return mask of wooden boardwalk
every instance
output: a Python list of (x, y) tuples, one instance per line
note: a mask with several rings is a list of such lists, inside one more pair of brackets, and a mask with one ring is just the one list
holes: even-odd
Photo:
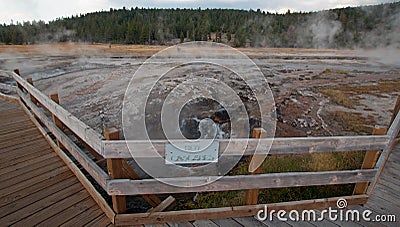
[[(369, 217), (374, 220), (377, 215), (396, 215), (396, 222), (368, 222), (361, 220), (356, 222), (338, 221), (329, 221), (328, 217), (325, 216), (325, 220), (321, 222), (301, 222), (285, 221), (287, 222), (280, 221), (275, 217), (272, 222), (268, 221), (261, 222), (254, 218), (249, 217), (243, 218), (238, 218), (219, 220), (213, 220), (197, 221), (193, 223), (188, 223), (183, 226), (187, 226), (248, 226), (302, 226), (306, 227), (323, 226), (330, 226), (334, 227), (341, 226), (352, 226), (356, 227), (367, 226), (400, 226), (400, 147), (400, 143), (393, 151), (390, 156), (376, 187), (370, 196), (367, 203), (362, 206), (351, 206), (346, 209), (357, 210), (361, 212), (367, 209), (373, 212)], [(321, 214), (319, 210), (315, 210), (317, 215)], [(177, 226), (172, 224), (164, 226)]]
[(31, 226), (35, 225), (46, 226), (56, 226), (60, 225), (71, 226), (81, 226), (85, 225), (104, 226), (111, 225), (110, 221), (73, 173), (52, 149), (46, 140), (17, 102), (6, 101), (0, 98), (0, 222), (0, 226)]
[[(86, 225), (103, 226), (112, 225), (110, 221), (73, 173), (57, 155), (40, 132), (22, 109), (17, 102), (13, 102), (0, 99), (0, 225), (30, 226), (34, 225), (49, 226), (63, 225), (68, 226), (82, 226)], [(397, 146), (390, 156), (379, 181), (365, 206), (353, 206), (348, 208), (360, 210), (369, 209), (373, 211), (372, 218), (377, 214), (393, 214), (400, 218), (400, 164), (400, 146)], [(325, 221), (321, 222), (281, 222), (275, 218), (273, 222), (261, 222), (252, 217), (237, 218), (214, 220), (201, 220), (193, 222), (171, 223), (157, 226), (264, 226), (392, 226), (398, 226), (399, 222), (392, 223), (356, 222)]]

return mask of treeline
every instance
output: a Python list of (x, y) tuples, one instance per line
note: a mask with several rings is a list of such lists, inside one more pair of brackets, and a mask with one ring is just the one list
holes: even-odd
[(0, 25), (0, 42), (6, 44), (27, 44), (55, 42), (79, 42), (166, 45), (189, 41), (209, 41), (226, 43), (236, 47), (291, 47), (314, 48), (347, 48), (360, 47), (367, 48), (389, 46), (400, 47), (400, 2), (372, 6), (343, 8), (324, 11), (303, 13), (299, 12), (293, 13), (289, 11), (285, 14), (274, 14), (257, 10), (205, 9), (155, 9), (131, 8), (115, 9), (58, 19), (47, 23), (39, 21)]

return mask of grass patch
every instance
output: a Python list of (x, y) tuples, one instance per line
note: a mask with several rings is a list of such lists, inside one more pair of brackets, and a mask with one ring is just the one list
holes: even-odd
[(355, 97), (351, 98), (352, 96), (363, 95), (363, 94), (372, 95), (379, 97), (386, 97), (381, 94), (389, 94), (394, 92), (398, 92), (400, 89), (400, 81), (396, 80), (385, 80), (383, 81), (379, 81), (374, 84), (366, 85), (345, 85), (335, 86), (335, 88), (327, 87), (323, 87), (319, 90), (323, 95), (330, 98), (333, 102), (337, 104), (348, 108), (355, 109), (355, 105), (356, 106), (360, 104), (358, 100), (361, 97)]
[(355, 132), (371, 134), (374, 126), (375, 122), (372, 117), (368, 118), (363, 117), (361, 113), (351, 113), (343, 111), (333, 111), (331, 112), (327, 112), (326, 114), (326, 118), (331, 120), (330, 121), (330, 122), (334, 122), (337, 126), (341, 128), (342, 131)]
[(375, 84), (369, 85), (356, 85), (358, 86), (347, 85), (341, 86), (339, 89), (344, 92), (354, 92), (358, 94), (367, 94), (374, 95), (379, 97), (382, 93), (390, 93), (395, 92), (400, 90), (400, 81), (396, 80), (396, 81), (383, 80), (385, 81), (380, 81)]
[(321, 93), (326, 96), (330, 98), (333, 102), (337, 104), (348, 108), (355, 109), (354, 106), (359, 104), (358, 101), (350, 99), (349, 96), (349, 95), (340, 90), (326, 88), (322, 90), (321, 89)]
[(326, 74), (335, 74), (348, 75), (348, 71), (344, 70), (335, 69), (327, 68), (321, 73)]
[[(373, 95), (378, 97), (382, 97), (382, 93), (386, 93), (386, 94), (390, 93), (397, 92), (400, 90), (400, 80), (382, 80), (384, 81), (379, 81), (374, 84), (364, 85), (343, 85), (335, 87), (335, 91), (339, 91), (343, 93), (345, 95), (357, 95), (366, 94)], [(332, 89), (326, 88), (321, 91), (327, 90), (331, 90)]]
[[(339, 152), (335, 153), (319, 153), (307, 155), (297, 155), (269, 156), (263, 164), (263, 173), (292, 172), (321, 171), (356, 169), (361, 167), (365, 152)], [(259, 203), (271, 203), (291, 201), (332, 197), (349, 195), (353, 194), (354, 184), (348, 184), (346, 185), (315, 186), (287, 188), (267, 189), (261, 189), (259, 195)], [(245, 191), (207, 192), (199, 193), (196, 201), (187, 202), (181, 206), (187, 209), (195, 209), (215, 207), (236, 206), (245, 205)], [(248, 166), (247, 161), (243, 160), (229, 175), (247, 174)]]

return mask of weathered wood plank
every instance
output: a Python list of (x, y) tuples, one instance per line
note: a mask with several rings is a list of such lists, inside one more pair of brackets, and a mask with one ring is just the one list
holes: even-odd
[(2, 148), (0, 154), (3, 155), (3, 153), (10, 152), (16, 152), (22, 149), (24, 149), (24, 150), (31, 147), (35, 147), (37, 145), (48, 144), (41, 141), (33, 140), (28, 140), (30, 141), (26, 141), (23, 143), (18, 143), (12, 146), (10, 146), (6, 148)]
[[(355, 227), (362, 227), (362, 225), (355, 222), (342, 221), (338, 219), (330, 222), (334, 223), (338, 226)], [(317, 210), (315, 210), (319, 217), (323, 216), (326, 220), (329, 220), (329, 216), (328, 213), (326, 213), (322, 214), (321, 211)]]
[(16, 171), (22, 168), (26, 167), (39, 163), (39, 165), (45, 161), (49, 162), (47, 164), (53, 163), (58, 159), (54, 159), (54, 157), (57, 157), (57, 155), (53, 153), (48, 153), (46, 154), (32, 159), (25, 162), (20, 163), (3, 168), (0, 169), (0, 177), (3, 175), (7, 174), (10, 172)]
[(34, 148), (30, 150), (26, 151), (27, 150), (18, 150), (21, 152), (11, 152), (5, 153), (4, 157), (2, 153), (0, 161), (0, 166), (9, 166), (14, 164), (15, 163), (25, 162), (26, 161), (37, 157), (42, 155), (46, 152), (45, 150), (50, 146), (46, 145), (42, 147), (40, 147)]
[[(81, 171), (67, 155), (61, 150), (44, 130), (34, 116), (29, 111), (24, 105), (23, 108), (28, 115), (48, 142), (53, 149), (75, 175), (95, 201), (98, 205), (104, 212), (107, 218), (108, 217), (113, 224), (114, 220), (115, 214), (104, 199), (89, 181), (86, 177)], [(97, 171), (100, 169), (100, 174), (103, 174), (105, 182), (108, 178), (109, 179), (107, 175), (88, 157), (78, 148), (72, 142), (67, 140), (69, 146), (71, 143), (78, 149), (69, 152), (74, 156), (74, 154), (80, 157), (84, 160)], [(56, 130), (60, 130), (58, 127), (53, 124), (53, 128)], [(59, 131), (58, 131), (62, 136), (63, 134)], [(50, 126), (51, 121), (48, 121)], [(97, 179), (94, 177), (95, 181)], [(83, 165), (82, 163), (79, 164)]]
[[(34, 96), (33, 95), (29, 95), (32, 102), (36, 104), (37, 106), (38, 102)], [(27, 77), (29, 78), (26, 78), (26, 80), (29, 84), (33, 86), (33, 79), (31, 77)]]
[[(109, 179), (108, 175), (95, 163), (68, 137), (48, 118), (44, 113), (27, 98), (26, 94), (24, 94), (19, 91), (21, 97), (34, 114), (41, 119), (42, 122), (64, 146), (71, 154), (94, 179), (105, 189), (106, 184), (106, 180)], [(30, 112), (23, 106), (29, 116)], [(32, 121), (35, 117), (30, 116)]]
[(293, 226), (283, 221), (281, 221), (274, 215), (273, 219), (271, 221), (268, 217), (267, 219), (263, 221), (261, 221), (265, 224), (270, 227), (289, 227)]
[(5, 127), (1, 127), (0, 135), (6, 135), (12, 133), (19, 132), (29, 129), (27, 128), (34, 126), (28, 122), (24, 124), (21, 124), (12, 125)]
[(244, 226), (240, 224), (234, 220), (230, 218), (226, 219), (216, 219), (210, 220), (219, 226), (224, 227), (224, 226), (235, 227), (240, 227)]
[[(107, 165), (108, 173), (111, 179), (119, 179), (124, 178), (123, 165), (121, 164), (125, 161), (122, 159), (107, 159)], [(113, 208), (114, 212), (118, 214), (121, 213), (125, 213), (126, 211), (126, 196), (112, 195), (112, 200)], [(108, 140), (119, 140), (120, 138), (119, 130), (115, 128), (109, 128), (104, 131), (104, 137)]]
[(195, 220), (197, 221), (193, 222), (193, 225), (197, 227), (218, 227), (218, 225), (209, 220)]
[(27, 127), (27, 128), (13, 132), (7, 133), (6, 135), (2, 135), (1, 142), (3, 142), (7, 141), (11, 142), (10, 140), (17, 138), (28, 136), (30, 136), (35, 132), (37, 132), (37, 129), (33, 127)]
[(1, 189), (10, 187), (15, 184), (22, 182), (36, 176), (38, 176), (51, 170), (59, 168), (63, 166), (63, 162), (54, 162), (50, 164), (47, 164), (44, 163), (35, 169), (29, 170), (31, 169), (26, 168), (27, 170), (16, 173), (12, 173), (6, 176), (8, 177), (3, 180), (2, 178), (2, 182), (0, 186)]
[(4, 119), (13, 118), (19, 117), (18, 113), (21, 113), (21, 108), (19, 107), (14, 109), (4, 111), (4, 110), (0, 112), (0, 117)]
[(376, 189), (374, 192), (374, 195), (379, 195), (392, 197), (392, 201), (400, 201), (400, 194), (398, 194), (398, 189), (393, 187), (390, 187), (386, 185), (379, 182), (379, 184), (377, 184)]
[(28, 135), (24, 137), (18, 137), (19, 139), (13, 142), (4, 143), (0, 144), (0, 149), (0, 153), (2, 153), (1, 151), (4, 151), (9, 148), (14, 147), (17, 145), (23, 144), (30, 141), (35, 141), (41, 138), (41, 136), (39, 135), (32, 135), (30, 136)]
[(33, 225), (37, 225), (43, 221), (50, 218), (55, 215), (66, 209), (68, 209), (72, 206), (84, 200), (89, 196), (87, 192), (84, 190), (82, 190), (67, 197), (63, 197), (63, 199), (43, 209), (42, 209), (26, 218), (19, 221), (15, 223), (15, 225), (24, 226)]
[[(362, 165), (362, 169), (370, 169), (374, 168), (379, 157), (381, 151), (379, 150), (371, 150), (366, 152)], [(358, 195), (359, 194), (365, 194), (367, 191), (369, 182), (363, 182), (361, 183), (357, 183), (355, 186), (353, 193), (354, 194)], [(386, 128), (380, 128), (376, 126), (373, 131), (372, 135), (382, 135), (386, 134), (387, 130)]]
[(105, 216), (101, 209), (96, 205), (98, 204), (95, 204), (87, 210), (74, 217), (73, 219), (68, 220), (68, 221), (61, 224), (60, 226), (64, 227), (77, 226), (82, 226), (88, 223), (93, 220), (99, 216)]
[[(11, 194), (5, 197), (0, 198), (0, 207), (2, 207), (8, 204), (13, 203), (18, 200), (22, 199), (32, 194), (34, 194), (46, 188), (51, 189), (57, 190), (56, 186), (64, 183), (64, 182), (68, 185), (73, 184), (79, 182), (73, 177), (72, 173), (68, 172), (65, 172), (53, 178), (49, 179), (48, 180), (39, 182), (21, 190), (15, 191)], [(65, 188), (65, 185), (62, 185), (60, 189)], [(36, 199), (40, 199), (42, 198), (38, 198)]]
[[(132, 168), (126, 161), (127, 160), (122, 160), (122, 165), (124, 172), (125, 176), (128, 178), (136, 180), (140, 179), (140, 178)], [(158, 206), (162, 201), (155, 195), (151, 195), (151, 194), (149, 195), (142, 195), (143, 198), (153, 207), (154, 207)]]
[[(21, 204), (23, 202), (23, 207), (17, 210), (12, 209), (14, 207), (7, 205), (9, 206), (4, 207), (4, 213), (0, 214), (2, 217), (2, 224), (10, 225), (27, 217), (37, 212), (38, 211), (58, 202), (69, 196), (77, 193), (82, 190), (82, 186), (78, 183), (73, 185), (68, 186), (64, 186), (64, 189), (51, 194), (38, 201), (32, 196), (27, 197), (24, 201), (18, 201), (18, 204)], [(33, 203), (29, 203), (28, 199), (32, 199)], [(5, 209), (6, 207), (11, 209)], [(13, 210), (13, 212), (10, 211)]]
[(245, 226), (261, 227), (265, 227), (268, 226), (264, 223), (257, 220), (253, 217), (238, 217), (236, 218), (232, 218), (236, 221), (242, 225)]
[[(41, 92), (19, 76), (13, 72), (13, 77), (17, 83), (24, 87), (29, 93), (31, 95), (48, 110), (53, 114), (67, 127), (82, 139), (90, 146), (97, 151), (101, 151), (101, 142), (102, 136), (70, 113), (61, 106), (57, 104), (48, 97)], [(17, 91), (18, 95), (21, 96), (22, 91), (18, 88)]]
[[(266, 157), (266, 155), (253, 155), (249, 157), (249, 174), (261, 174), (262, 172), (262, 165)], [(259, 189), (251, 189), (253, 190), (248, 190), (246, 191), (245, 200), (245, 204), (248, 205), (254, 205), (258, 203), (258, 201)], [(266, 133), (268, 132), (262, 128), (254, 128), (253, 131), (253, 138), (265, 138), (267, 137)]]
[(153, 208), (152, 208), (147, 212), (159, 212), (167, 210), (170, 208), (175, 206), (176, 204), (176, 199), (174, 197), (170, 196), (164, 200), (157, 206)]
[[(362, 226), (374, 227), (378, 227), (387, 226), (377, 222), (371, 222), (373, 221), (368, 222), (360, 218), (360, 220), (356, 222), (352, 222), (355, 223), (360, 224)], [(345, 210), (351, 210), (355, 209), (361, 212), (362, 212), (369, 208), (367, 208), (363, 206), (349, 206), (344, 209)], [(370, 217), (371, 219), (375, 219), (375, 215), (380, 214), (376, 211), (373, 211), (373, 212)], [(372, 210), (374, 209), (369, 209)]]
[(13, 125), (18, 124), (29, 123), (29, 120), (28, 122), (25, 116), (22, 116), (18, 115), (11, 119), (9, 119), (6, 121), (0, 123), (0, 127), (13, 127)]
[(379, 179), (381, 175), (385, 165), (388, 159), (390, 154), (395, 147), (396, 145), (395, 140), (400, 131), (400, 111), (398, 111), (394, 119), (387, 133), (387, 136), (389, 136), (389, 140), (376, 164), (378, 168), (378, 172), (376, 174), (375, 179), (370, 185), (367, 191), (367, 193), (371, 193), (376, 185), (376, 184)]
[[(260, 152), (261, 155), (264, 150), (263, 147), (268, 147), (272, 143), (269, 155), (298, 154), (305, 154), (325, 152), (340, 152), (347, 151), (370, 150), (379, 150), (384, 148), (388, 142), (389, 136), (384, 134), (383, 136), (343, 136), (321, 137), (276, 138), (256, 139), (242, 139), (218, 140), (220, 144), (220, 154), (224, 151), (224, 155), (231, 156), (252, 155), (256, 152)], [(127, 146), (135, 146), (135, 157), (142, 158), (152, 158), (161, 156), (165, 158), (165, 145), (169, 142), (162, 140), (152, 140), (151, 142), (147, 141), (102, 141), (102, 156), (106, 158), (133, 158)], [(225, 151), (228, 145), (230, 149)], [(179, 140), (173, 142), (179, 142), (179, 141)]]
[[(106, 216), (102, 215), (100, 216), (88, 223), (83, 226), (86, 226), (90, 227), (95, 226), (106, 226), (111, 223), (110, 222), (108, 218)], [(132, 225), (131, 223), (130, 225)]]
[(381, 177), (383, 178), (379, 179), (379, 184), (381, 184), (385, 185), (389, 187), (394, 187), (392, 188), (396, 189), (400, 188), (400, 182), (396, 179), (390, 176), (386, 176), (385, 174), (385, 178)]
[[(305, 221), (294, 221), (288, 220), (285, 222), (292, 226), (301, 227), (314, 227), (317, 226), (309, 222)], [(323, 226), (322, 224), (321, 226)]]
[[(244, 175), (228, 176), (218, 179), (218, 176), (196, 177), (164, 178), (161, 181), (153, 179), (135, 180), (121, 179), (123, 180), (108, 180), (107, 191), (110, 195), (132, 195), (153, 194), (176, 193), (204, 191), (215, 191), (238, 190), (264, 188), (276, 188), (321, 185), (345, 184), (349, 183), (366, 182), (371, 181), (376, 173), (375, 169), (369, 170), (354, 170), (338, 171), (316, 172), (300, 172), (278, 173), (251, 175)], [(195, 187), (189, 187), (192, 185), (198, 185), (213, 181), (213, 183)], [(184, 185), (188, 187), (175, 187), (170, 185)]]
[[(74, 184), (78, 183), (78, 181), (72, 178), (67, 178), (62, 182), (57, 182), (52, 184), (49, 181), (48, 185), (46, 181), (42, 183), (47, 184), (43, 186), (41, 185), (39, 189), (31, 186), (19, 191), (18, 193), (14, 193), (9, 196), (2, 198), (1, 211), (2, 209), (2, 215), (6, 215), (17, 211), (30, 204), (32, 204), (49, 196)], [(60, 174), (59, 177), (62, 177), (66, 174)], [(35, 189), (32, 192), (31, 189)]]
[[(265, 204), (261, 204), (257, 205), (253, 205), (233, 207), (215, 208), (194, 210), (176, 211), (135, 214), (120, 214), (116, 215), (115, 224), (118, 225), (130, 225), (131, 223), (150, 224), (172, 222), (178, 222), (209, 219), (216, 219), (238, 217), (255, 216), (259, 210), (264, 209)], [(336, 206), (336, 203), (339, 198), (328, 198), (324, 199), (310, 200), (270, 204), (267, 205), (269, 209), (282, 210), (292, 210), (313, 209), (333, 207)], [(347, 200), (349, 205), (353, 205), (364, 204), (369, 197), (365, 195), (356, 195), (354, 196), (342, 197)]]
[[(52, 115), (52, 119), (54, 124), (62, 131), (64, 130), (64, 126), (62, 122), (53, 114)], [(57, 93), (55, 94), (51, 94), (50, 97), (55, 103), (59, 104), (59, 97)], [(63, 145), (58, 139), (57, 141), (57, 145), (63, 150), (67, 149), (63, 146)], [(32, 102), (35, 103), (37, 106), (37, 102)], [(32, 99), (32, 96), (31, 97)]]
[(75, 216), (79, 215), (81, 213), (87, 212), (93, 205), (97, 205), (91, 197), (90, 196), (67, 208), (56, 214), (51, 216), (47, 219), (40, 223), (39, 225), (44, 226), (59, 226), (63, 223), (69, 220), (77, 218)]
[[(386, 191), (375, 190), (373, 194), (371, 196), (370, 194), (371, 201), (370, 199), (371, 204), (374, 200), (374, 198), (378, 198), (384, 200), (381, 202), (385, 201), (387, 201), (380, 205), (384, 206), (390, 207), (392, 206), (398, 208), (396, 209), (400, 209), (400, 204), (397, 204), (398, 200), (399, 202), (400, 200), (397, 193), (393, 193), (395, 194), (384, 192)], [(377, 186), (376, 188), (378, 188)], [(394, 211), (393, 209), (392, 211)], [(389, 203), (389, 206), (388, 205)]]
[(169, 225), (167, 224), (148, 224), (146, 225), (136, 225), (134, 226), (141, 227), (169, 227)]
[(194, 225), (189, 222), (175, 222), (173, 223), (166, 223), (171, 227), (194, 227), (192, 226)]
[(340, 226), (336, 224), (330, 220), (325, 218), (322, 220), (318, 220), (322, 215), (317, 210), (313, 210), (315, 213), (315, 220), (314, 222), (313, 217), (306, 221), (316, 226), (332, 227), (336, 227)]
[(369, 207), (374, 210), (375, 210), (384, 214), (400, 214), (400, 207), (396, 204), (394, 204), (386, 199), (371, 195), (369, 198), (368, 202), (365, 205), (365, 207)]

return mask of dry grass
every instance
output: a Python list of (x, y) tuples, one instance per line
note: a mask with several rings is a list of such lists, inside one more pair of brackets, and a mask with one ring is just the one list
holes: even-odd
[(349, 95), (340, 90), (330, 89), (331, 88), (326, 88), (322, 90), (321, 89), (321, 93), (326, 96), (330, 98), (333, 102), (337, 104), (348, 108), (355, 109), (355, 106), (359, 104), (356, 100), (352, 100)]
[[(365, 152), (338, 152), (334, 153), (321, 153), (306, 155), (299, 155), (271, 156), (266, 159), (263, 165), (263, 173), (292, 172), (321, 171), (356, 169), (360, 168), (362, 163)], [(323, 198), (348, 195), (352, 193), (355, 184), (349, 184), (345, 185), (321, 186), (298, 187), (292, 188), (264, 189), (260, 190), (259, 199), (259, 203), (270, 203), (301, 200)], [(189, 201), (181, 206), (186, 209), (192, 209), (216, 207), (235, 206), (244, 205), (246, 191), (235, 191), (213, 192), (200, 193), (197, 198), (196, 202)], [(247, 174), (248, 166), (247, 161), (243, 161), (229, 174), (234, 175), (240, 175)]]
[(343, 131), (354, 132), (365, 133), (369, 134), (372, 133), (373, 127), (376, 123), (373, 118), (374, 117), (367, 118), (363, 117), (361, 113), (351, 113), (343, 111), (333, 111), (331, 112), (327, 112), (327, 119), (330, 119), (330, 122), (335, 122), (342, 130)]
[(346, 85), (336, 86), (335, 89), (329, 88), (324, 88), (320, 91), (326, 95), (333, 98), (332, 96), (337, 95), (339, 95), (342, 99), (344, 95), (345, 96), (360, 95), (364, 94), (373, 95), (381, 98), (383, 93), (388, 94), (400, 91), (400, 80), (382, 80), (384, 81), (380, 81), (373, 84), (363, 85)]
[(151, 55), (156, 53), (166, 48), (166, 46), (156, 46), (136, 45), (108, 44), (74, 43), (51, 43), (47, 44), (23, 45), (0, 45), (0, 52), (16, 53), (20, 53), (30, 55), (72, 55), (86, 55), (107, 54), (111, 54), (132, 55), (136, 54), (143, 55)]
[(348, 71), (344, 70), (333, 69), (327, 68), (321, 73), (326, 74), (335, 74), (348, 75)]
[(394, 92), (400, 92), (400, 80), (385, 80), (383, 81), (379, 81), (374, 84), (364, 85), (345, 85), (335, 86), (334, 88), (330, 87), (323, 87), (319, 90), (323, 95), (330, 98), (335, 104), (343, 106), (354, 110), (356, 106), (360, 104), (358, 100), (363, 97), (359, 96), (365, 94), (381, 97), (385, 97), (381, 94), (390, 94)]
[(375, 95), (379, 97), (382, 93), (387, 93), (398, 92), (400, 89), (400, 80), (383, 80), (385, 81), (380, 81), (375, 84), (369, 85), (360, 85), (354, 86), (348, 85), (340, 86), (340, 90), (344, 92), (353, 92), (359, 94), (366, 94)]

